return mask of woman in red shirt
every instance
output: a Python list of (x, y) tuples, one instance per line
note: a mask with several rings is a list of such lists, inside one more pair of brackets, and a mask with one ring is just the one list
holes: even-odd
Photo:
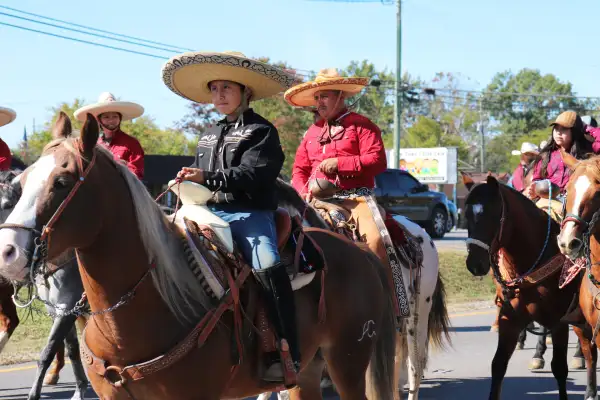
[[(570, 178), (570, 171), (563, 162), (560, 153), (561, 149), (579, 159), (587, 158), (588, 153), (600, 152), (600, 129), (590, 129), (586, 132), (586, 128), (581, 118), (573, 111), (565, 111), (559, 115), (555, 121), (551, 125), (553, 128), (551, 137), (546, 145), (540, 152), (540, 158), (535, 167), (533, 175), (532, 182), (526, 190), (524, 194), (530, 198), (536, 197), (535, 190), (536, 181), (547, 179), (558, 187), (562, 195)], [(586, 137), (587, 132), (590, 137)]]
[[(10, 150), (7, 144), (0, 138), (0, 171), (9, 170), (11, 166), (12, 159), (12, 155)], [(12, 109), (0, 107), (0, 127), (8, 124), (14, 121), (16, 117), (16, 112)]]

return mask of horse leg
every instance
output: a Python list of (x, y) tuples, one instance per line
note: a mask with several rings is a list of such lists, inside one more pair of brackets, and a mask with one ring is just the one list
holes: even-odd
[(491, 369), (492, 375), (492, 379), (489, 397), (490, 400), (499, 400), (501, 395), (501, 388), (503, 380), (507, 370), (508, 363), (515, 349), (519, 335), (525, 324), (510, 320), (503, 314), (499, 320), (499, 329), (497, 350), (492, 361)]
[(540, 370), (544, 368), (545, 364), (544, 355), (547, 349), (546, 338), (548, 332), (545, 327), (544, 327), (540, 326), (546, 333), (543, 335), (539, 335), (536, 347), (536, 351), (530, 363), (529, 368), (531, 370)]
[(85, 393), (89, 385), (80, 356), (80, 352), (76, 326), (73, 324), (65, 339), (67, 354), (71, 361), (74, 374), (76, 381), (76, 386), (77, 388), (71, 400), (79, 400), (84, 399)]
[[(586, 365), (585, 363), (586, 359), (583, 354), (582, 350), (582, 346), (581, 339), (578, 339), (576, 349), (576, 351), (570, 363), (570, 368), (575, 370), (579, 370), (586, 369)], [(574, 326), (574, 330), (575, 332), (575, 328)]]
[(9, 292), (0, 291), (1, 296), (0, 303), (0, 353), (1, 353), (15, 329), (20, 323), (15, 304), (13, 302)]
[(567, 354), (568, 348), (569, 325), (561, 323), (552, 330), (553, 355), (552, 358), (551, 366), (553, 374), (558, 383), (559, 395), (559, 399), (568, 399), (566, 387), (568, 372)]
[(583, 329), (573, 326), (573, 329), (578, 338), (578, 351), (585, 357), (587, 373), (587, 380), (586, 393), (584, 399), (589, 400), (595, 400), (597, 395), (597, 375), (596, 371), (597, 359), (597, 351), (596, 344), (591, 342), (589, 338), (585, 336)]
[(75, 321), (75, 317), (71, 315), (69, 316), (60, 316), (55, 319), (50, 333), (46, 347), (42, 351), (38, 365), (35, 378), (34, 383), (28, 397), (29, 400), (38, 400), (40, 397), (43, 377), (50, 365), (59, 347), (63, 342), (69, 331), (72, 327)]
[(315, 357), (301, 372), (298, 377), (298, 386), (286, 392), (281, 391), (278, 395), (278, 400), (307, 400), (309, 399), (322, 400), (321, 380), (325, 363), (321, 357)]
[(516, 350), (521, 350), (525, 347), (524, 346), (526, 339), (526, 331), (525, 329), (521, 331), (518, 338)]
[(51, 365), (51, 366), (46, 375), (44, 382), (45, 385), (56, 385), (59, 380), (59, 374), (65, 364), (65, 349), (64, 342), (60, 342), (58, 346), (57, 352), (54, 360)]

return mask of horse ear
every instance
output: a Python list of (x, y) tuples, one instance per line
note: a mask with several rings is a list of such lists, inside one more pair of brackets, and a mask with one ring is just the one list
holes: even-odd
[(95, 117), (91, 114), (87, 113), (85, 122), (81, 130), (81, 134), (80, 138), (82, 145), (82, 149), (85, 154), (91, 154), (96, 145), (98, 141), (99, 135), (99, 126), (97, 121)]
[(470, 191), (473, 186), (474, 186), (474, 182), (470, 175), (462, 171), (460, 171), (462, 178), (463, 183), (466, 188)]
[(566, 152), (561, 148), (560, 147), (560, 151), (561, 157), (565, 165), (572, 171), (574, 171), (577, 166), (579, 162), (575, 157), (570, 154)]
[(499, 183), (497, 179), (493, 176), (492, 175), (488, 175), (486, 180), (487, 184), (491, 185), (492, 187), (497, 188), (499, 187)]
[(72, 125), (70, 119), (66, 113), (61, 110), (57, 119), (55, 123), (52, 131), (52, 135), (54, 139), (59, 139), (66, 138), (70, 136), (72, 132)]

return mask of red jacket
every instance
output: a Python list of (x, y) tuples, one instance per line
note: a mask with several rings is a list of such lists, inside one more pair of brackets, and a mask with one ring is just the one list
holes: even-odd
[(130, 171), (134, 173), (142, 181), (144, 174), (144, 152), (138, 140), (135, 138), (123, 132), (119, 129), (113, 136), (111, 142), (105, 141), (103, 136), (100, 137), (98, 143), (108, 148), (113, 154), (116, 160), (121, 160), (125, 161)]
[[(375, 183), (375, 176), (384, 171), (387, 167), (386, 153), (379, 128), (367, 118), (358, 114), (344, 111), (338, 119), (338, 126), (331, 126), (331, 134), (334, 138), (330, 138), (323, 119), (310, 126), (297, 150), (292, 173), (292, 185), (302, 195), (306, 194), (308, 187), (307, 183), (309, 179), (324, 178), (335, 183), (342, 189), (350, 189), (362, 187), (373, 188)], [(327, 176), (316, 169), (322, 161), (331, 158), (338, 158), (338, 182), (335, 175)]]
[(0, 171), (11, 170), (12, 155), (10, 150), (7, 144), (1, 139), (0, 140)]

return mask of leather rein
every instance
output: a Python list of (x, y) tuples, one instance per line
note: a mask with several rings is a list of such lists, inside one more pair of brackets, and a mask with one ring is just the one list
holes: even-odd
[(499, 253), (502, 248), (502, 239), (507, 213), (506, 208), (506, 203), (503, 195), (502, 188), (499, 188), (501, 207), (500, 229), (494, 237), (489, 245), (482, 241), (474, 238), (469, 237), (466, 241), (467, 247), (470, 245), (475, 245), (484, 249), (489, 255), (489, 262), (496, 280), (501, 285), (505, 303), (517, 296), (521, 286), (527, 279), (534, 272), (546, 250), (549, 241), (551, 230), (551, 217), (548, 212), (548, 225), (546, 238), (543, 246), (536, 260), (530, 268), (523, 274), (519, 275), (515, 278), (508, 281), (504, 279), (500, 270), (499, 261)]

